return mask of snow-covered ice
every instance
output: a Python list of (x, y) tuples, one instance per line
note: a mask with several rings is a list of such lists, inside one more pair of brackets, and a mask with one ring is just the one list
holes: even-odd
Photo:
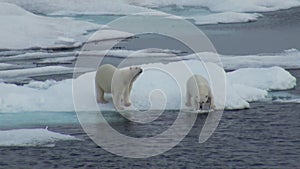
[(55, 146), (56, 141), (81, 140), (73, 136), (58, 133), (50, 131), (47, 129), (14, 129), (12, 130), (0, 130), (0, 147), (15, 146), (45, 146), (49, 147)]
[[(1, 96), (0, 97), (0, 112), (46, 111), (74, 111), (72, 88), (73, 83), (72, 78), (58, 82), (51, 81), (41, 82), (32, 82), (24, 86), (19, 86), (11, 84), (0, 83)], [(152, 103), (159, 103), (158, 106), (164, 106), (159, 102), (166, 103), (166, 109), (174, 109), (179, 108), (185, 100), (184, 92), (185, 88), (179, 85), (185, 85), (185, 80), (184, 68), (178, 68), (183, 65), (183, 61), (178, 62), (172, 62), (168, 64), (157, 63), (141, 65), (145, 71), (135, 82), (131, 97), (134, 106), (139, 109), (145, 109), (150, 108), (150, 101), (155, 101)], [(227, 80), (226, 96), (225, 109), (238, 109), (249, 108), (249, 102), (261, 100), (265, 98), (269, 90), (283, 90), (293, 88), (296, 84), (296, 80), (290, 73), (283, 69), (278, 67), (272, 67), (270, 68), (243, 68), (226, 74)], [(95, 110), (93, 106), (95, 104), (94, 81), (95, 72), (90, 72), (80, 76), (73, 81), (85, 87), (79, 90), (76, 96), (80, 95), (82, 102), (82, 108), (87, 111), (91, 110)], [(191, 68), (194, 73), (200, 73), (207, 77), (207, 71), (199, 61), (190, 60), (185, 62)], [(214, 83), (217, 84), (219, 75), (225, 73), (223, 69), (212, 63), (207, 63), (206, 68), (211, 72), (211, 79), (217, 78)], [(173, 73), (182, 74), (178, 83), (170, 76), (165, 72), (156, 70), (157, 68), (173, 71)], [(100, 105), (101, 110), (114, 110), (112, 102), (105, 105)], [(218, 90), (222, 89), (222, 86), (215, 86), (215, 94), (218, 95)], [(111, 95), (106, 96), (111, 102)], [(221, 104), (222, 100), (215, 100)], [(149, 79), (160, 79), (155, 81)], [(153, 100), (149, 100), (149, 95)], [(223, 96), (215, 96), (220, 98)], [(163, 91), (163, 95), (160, 91)]]

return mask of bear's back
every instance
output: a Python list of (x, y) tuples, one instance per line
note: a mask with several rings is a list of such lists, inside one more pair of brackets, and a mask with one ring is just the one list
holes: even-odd
[(111, 86), (112, 78), (116, 70), (116, 66), (115, 68), (114, 66), (109, 64), (106, 64), (99, 67), (96, 73), (96, 84), (102, 88), (105, 92), (111, 92)]

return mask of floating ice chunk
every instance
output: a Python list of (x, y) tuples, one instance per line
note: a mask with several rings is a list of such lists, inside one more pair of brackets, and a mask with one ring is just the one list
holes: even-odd
[(240, 84), (249, 86), (265, 90), (285, 90), (293, 88), (296, 86), (296, 78), (292, 76), (289, 72), (280, 67), (273, 67), (269, 68), (243, 68), (227, 73), (227, 76), (231, 83), (236, 84)]
[(300, 99), (277, 99), (273, 101), (275, 102), (288, 103), (299, 103), (300, 105)]
[(231, 23), (250, 22), (255, 21), (260, 17), (262, 17), (262, 15), (257, 13), (248, 13), (230, 12), (224, 12), (222, 13), (217, 13), (205, 15), (191, 16), (185, 17), (188, 19), (193, 19), (197, 25), (210, 24), (227, 23)]
[(62, 134), (50, 131), (47, 129), (16, 129), (12, 130), (0, 130), (0, 146), (50, 146), (54, 146), (57, 141), (60, 141), (81, 140), (73, 136)]

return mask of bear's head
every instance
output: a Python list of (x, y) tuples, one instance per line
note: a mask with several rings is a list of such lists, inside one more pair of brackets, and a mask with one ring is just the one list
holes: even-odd
[(207, 103), (209, 98), (209, 91), (201, 89), (199, 89), (199, 94), (195, 97), (196, 101), (197, 102), (201, 104)]
[(133, 81), (143, 72), (142, 68), (138, 67), (130, 67), (129, 69), (131, 73), (132, 77), (132, 81)]

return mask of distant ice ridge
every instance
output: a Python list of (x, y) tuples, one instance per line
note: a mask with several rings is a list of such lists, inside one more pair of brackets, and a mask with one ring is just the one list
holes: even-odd
[[(282, 67), (287, 69), (300, 68), (300, 54), (299, 50), (295, 49), (289, 49), (279, 53), (262, 54), (250, 55), (225, 55), (208, 52), (204, 52), (200, 53), (177, 57), (175, 58), (165, 58), (168, 60), (173, 60), (192, 59), (199, 58), (203, 60), (204, 61), (214, 62), (216, 63), (220, 61), (215, 59), (219, 56), (221, 60), (223, 67), (227, 70), (233, 70), (241, 68), (245, 68), (249, 67), (254, 68), (268, 67), (277, 66)], [(214, 60), (211, 59), (213, 58)]]
[(205, 7), (212, 11), (217, 12), (226, 12), (230, 11), (237, 12), (258, 12), (273, 11), (281, 9), (285, 9), (293, 7), (298, 6), (300, 5), (300, 2), (297, 0), (284, 0), (286, 1), (278, 0), (245, 0), (241, 1), (233, 0), (215, 0), (213, 1), (201, 0), (150, 0), (123, 0), (131, 4), (134, 4), (139, 6), (152, 7), (156, 7), (171, 6), (173, 5), (181, 7), (189, 6), (204, 7)]
[[(5, 3), (0, 3), (0, 20), (1, 24), (0, 31), (0, 49), (16, 49), (35, 48), (33, 47), (41, 48), (58, 47), (73, 46), (77, 46), (84, 41), (85, 37), (89, 30), (94, 30), (99, 28), (99, 25), (94, 24), (82, 21), (76, 21), (71, 19), (65, 18), (51, 18), (43, 16), (38, 16), (31, 13), (13, 4)], [(70, 41), (64, 43), (60, 37), (66, 37), (70, 39), (74, 39), (74, 42), (70, 43)]]
[[(90, 23), (91, 22), (80, 21), (68, 18), (49, 17), (36, 15), (30, 12), (23, 9), (15, 4), (7, 3), (0, 2), (0, 21), (1, 25), (0, 30), (0, 49), (19, 49), (42, 48), (72, 48), (81, 46), (88, 39), (92, 32), (94, 32), (100, 28), (101, 28), (101, 25)], [(101, 32), (101, 34), (96, 37), (93, 37), (93, 40), (104, 40), (128, 37), (133, 35), (128, 33), (114, 30), (106, 30)], [(52, 4), (57, 4), (52, 1), (51, 5)], [(20, 1), (25, 3), (28, 4), (28, 2)], [(48, 8), (50, 6), (44, 5)]]
[(49, 15), (81, 15), (86, 14), (90, 15), (109, 14), (122, 15), (138, 13), (145, 12), (154, 12), (149, 8), (156, 8), (168, 6), (189, 7), (200, 7), (207, 8), (211, 11), (216, 12), (258, 12), (273, 11), (281, 9), (285, 9), (293, 7), (300, 5), (300, 2), (297, 0), (248, 0), (241, 1), (233, 0), (217, 0), (213, 1), (201, 0), (137, 0), (116, 0), (112, 1), (108, 0), (87, 0), (83, 1), (79, 0), (56, 0), (54, 4), (52, 0), (42, 0), (44, 1), (36, 0), (0, 0), (0, 2), (7, 2), (16, 4), (28, 10), (33, 12), (38, 13)]
[(84, 68), (73, 68), (61, 66), (47, 66), (43, 67), (39, 67), (23, 69), (5, 70), (0, 71), (0, 81), (12, 79), (20, 79), (30, 77), (40, 76), (47, 75), (69, 74), (71, 74), (75, 72), (86, 72), (90, 71), (90, 69)]
[(16, 129), (12, 130), (0, 130), (0, 147), (15, 146), (40, 146), (53, 147), (57, 141), (59, 141), (79, 140), (79, 139), (73, 136), (58, 133), (50, 131), (47, 129)]
[[(0, 112), (13, 112), (36, 111), (74, 111), (74, 107), (72, 89), (72, 79), (56, 82), (51, 81), (41, 82), (32, 82), (24, 86), (19, 86), (11, 84), (0, 83)], [(296, 79), (288, 72), (282, 68), (278, 67), (273, 67), (269, 68), (243, 68), (226, 74), (227, 78), (226, 98), (225, 109), (242, 109), (250, 107), (249, 102), (261, 100), (265, 98), (270, 90), (283, 90), (295, 87), (296, 83)], [(166, 68), (181, 72), (183, 71), (179, 68), (183, 61), (166, 64), (157, 63), (151, 64), (141, 65), (145, 71), (135, 82), (131, 97), (134, 106), (139, 109), (146, 109), (150, 107), (149, 95), (157, 103), (164, 103), (165, 97), (159, 93), (159, 89), (164, 92), (167, 99), (166, 105), (166, 109), (178, 109), (185, 100), (185, 91), (182, 91), (183, 96), (181, 96), (179, 88), (174, 79), (162, 72), (148, 69), (152, 67), (157, 68)], [(91, 72), (82, 75), (74, 80), (84, 86), (80, 91), (79, 97), (82, 98), (82, 109), (86, 111), (95, 111), (95, 101), (94, 88), (94, 82), (95, 72)], [(190, 66), (194, 73), (202, 74), (207, 77), (206, 71), (200, 61), (190, 60), (185, 62)], [(206, 68), (213, 70), (211, 76), (216, 77), (221, 74), (225, 73), (223, 69), (212, 63), (207, 63)], [(111, 95), (106, 95), (111, 103), (104, 105), (100, 105), (101, 110), (115, 110), (111, 101)], [(183, 76), (180, 84), (185, 85), (184, 79), (188, 77)], [(159, 79), (154, 81), (150, 79)]]
[(55, 3), (51, 0), (0, 0), (0, 2), (5, 2), (17, 4), (23, 8), (32, 12), (48, 15), (101, 15), (105, 14), (108, 15), (124, 15), (145, 12), (149, 12), (153, 11), (153, 10), (142, 7), (131, 5), (120, 0), (83, 0), (85, 1), (79, 0), (56, 0)]
[(193, 13), (186, 13), (182, 15), (182, 13), (172, 13), (181, 17), (170, 16), (170, 18), (187, 18), (195, 20), (195, 24), (210, 24), (225, 23), (248, 22), (254, 21), (263, 16), (254, 12), (277, 11), (275, 10), (286, 9), (300, 5), (300, 0), (246, 0), (242, 1), (230, 0), (216, 0), (212, 1), (202, 0), (132, 0), (116, 0), (112, 1), (108, 0), (87, 0), (83, 1), (79, 0), (57, 0), (54, 4), (52, 0), (31, 0), (33, 1), (25, 0), (0, 0), (0, 2), (5, 2), (17, 4), (23, 8), (32, 12), (41, 14), (50, 15), (68, 16), (73, 15), (73, 16), (80, 15), (123, 15), (143, 13), (143, 15), (159, 15), (163, 16), (166, 15), (160, 7), (189, 8), (201, 8), (199, 11), (208, 9), (206, 13), (201, 15), (200, 11), (198, 16)]

